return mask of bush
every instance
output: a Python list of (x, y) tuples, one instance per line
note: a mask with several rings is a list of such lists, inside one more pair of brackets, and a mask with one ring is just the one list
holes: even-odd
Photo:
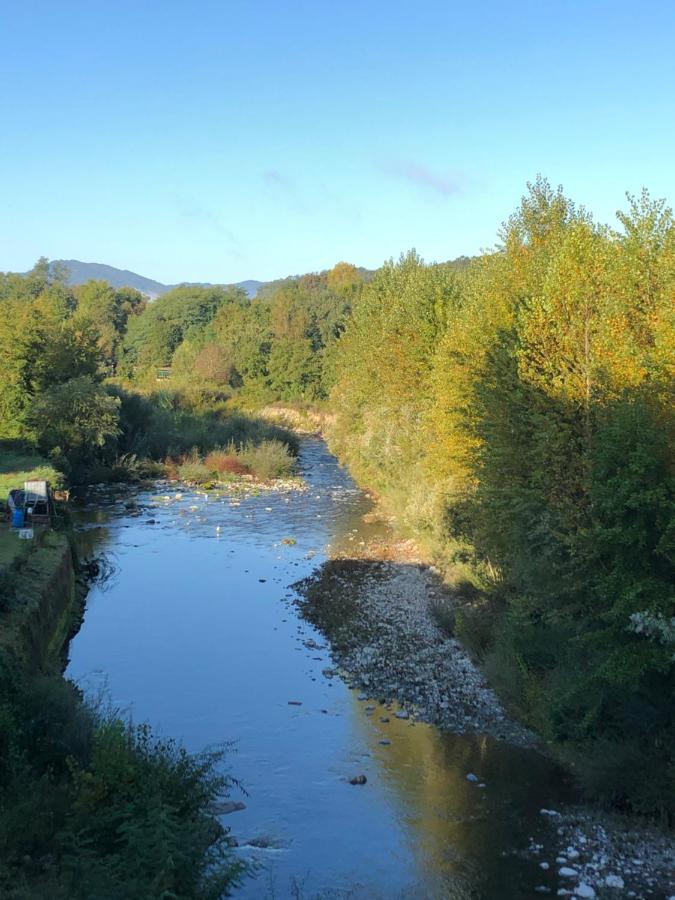
[(228, 449), (211, 451), (204, 459), (204, 464), (212, 473), (217, 474), (239, 475), (249, 474), (250, 470), (237, 456), (236, 451), (232, 445)]
[(190, 454), (181, 462), (178, 464), (177, 469), (180, 480), (196, 484), (204, 484), (212, 479), (212, 472), (201, 459), (198, 451), (195, 447)]
[(103, 387), (88, 376), (81, 376), (48, 388), (33, 403), (29, 411), (28, 422), (35, 432), (38, 448), (43, 454), (53, 460), (76, 481), (84, 477), (87, 467), (103, 459), (110, 450), (114, 451), (119, 433), (119, 400), (109, 395)]
[(294, 464), (294, 460), (287, 445), (277, 440), (263, 440), (260, 444), (256, 445), (248, 443), (239, 453), (240, 460), (261, 480), (269, 480), (275, 478), (285, 477), (291, 474)]
[(25, 682), (5, 665), (0, 674), (0, 894), (18, 900), (48, 897), (58, 900), (126, 900), (176, 896), (207, 900), (222, 898), (243, 876), (247, 867), (232, 857), (227, 845), (227, 833), (214, 816), (217, 801), (235, 784), (221, 769), (222, 751), (192, 756), (176, 743), (155, 737), (148, 725), (132, 726), (110, 711), (104, 712), (84, 704), (75, 686), (59, 677), (41, 676)]

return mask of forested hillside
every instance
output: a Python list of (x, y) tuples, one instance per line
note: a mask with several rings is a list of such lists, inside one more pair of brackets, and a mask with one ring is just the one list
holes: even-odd
[[(105, 280), (112, 288), (133, 288), (142, 292), (152, 298), (159, 296), (180, 285), (166, 284), (131, 271), (100, 263), (83, 262), (79, 260), (67, 259), (49, 261), (50, 274), (55, 275), (61, 273), (66, 283), (71, 286), (77, 286), (93, 280)], [(233, 285), (244, 290), (248, 296), (255, 296), (264, 283), (250, 279)]]
[(265, 291), (260, 298), (249, 300), (241, 289), (179, 287), (161, 297), (130, 325), (125, 342), (122, 364), (127, 375), (137, 383), (155, 379), (157, 366), (171, 367), (171, 383), (193, 391), (210, 388), (230, 394), (234, 388), (251, 402), (270, 399), (316, 401), (326, 398), (333, 382), (335, 351), (353, 306), (365, 283), (363, 275), (355, 266), (341, 262), (329, 271), (286, 280)]

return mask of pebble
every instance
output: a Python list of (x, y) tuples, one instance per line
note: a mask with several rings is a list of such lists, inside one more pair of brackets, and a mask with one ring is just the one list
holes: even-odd
[(596, 897), (596, 893), (592, 886), (586, 883), (582, 882), (575, 889), (575, 895), (580, 898), (583, 898), (583, 900), (591, 900)]
[(408, 711), (404, 710), (400, 710), (395, 713), (396, 718), (405, 720), (409, 719), (410, 715)]
[(542, 870), (549, 870), (550, 867), (549, 863), (545, 862), (541, 862), (539, 865)]
[(559, 876), (566, 878), (578, 878), (578, 871), (573, 868), (564, 866), (559, 869)]
[(608, 874), (605, 879), (605, 884), (607, 887), (619, 889), (624, 889), (625, 885), (623, 878), (619, 876), (612, 874)]
[(367, 777), (364, 775), (360, 775), (352, 777), (348, 780), (351, 785), (365, 785), (367, 782)]
[(465, 777), (467, 781), (468, 781), (472, 783), (477, 783), (479, 780), (477, 776), (473, 773), (468, 773)]

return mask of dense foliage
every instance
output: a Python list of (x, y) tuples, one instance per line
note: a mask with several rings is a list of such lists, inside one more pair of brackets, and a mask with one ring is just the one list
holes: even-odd
[[(293, 453), (297, 444), (288, 433), (269, 424), (233, 413), (226, 404), (231, 384), (242, 382), (232, 363), (233, 358), (245, 373), (245, 341), (233, 333), (227, 341), (214, 342), (208, 329), (216, 316), (220, 327), (235, 315), (249, 316), (249, 304), (242, 290), (180, 286), (150, 305), (140, 293), (130, 288), (114, 289), (101, 280), (70, 288), (63, 273), (42, 259), (27, 276), (0, 273), (0, 339), (4, 348), (0, 358), (0, 441), (5, 441), (5, 450), (37, 451), (71, 482), (139, 477), (156, 471), (146, 462), (180, 457), (194, 450), (206, 452), (233, 444), (237, 450), (267, 441), (283, 441)], [(157, 368), (172, 362), (175, 352), (178, 377), (165, 385), (156, 383)], [(123, 374), (135, 376), (120, 387)]]
[(127, 725), (113, 713), (97, 711), (83, 704), (74, 686), (58, 677), (21, 675), (4, 659), (0, 680), (0, 893), (14, 900), (79, 900), (153, 900), (162, 896), (215, 900), (225, 896), (246, 870), (229, 852), (226, 832), (215, 819), (216, 804), (233, 784), (220, 770), (221, 752), (191, 756), (175, 743), (154, 737), (148, 727)]
[(15, 439), (37, 448), (65, 472), (77, 474), (86, 463), (104, 457), (114, 448), (119, 429), (119, 402), (108, 393), (102, 383), (104, 376), (115, 368), (118, 351), (130, 317), (137, 315), (145, 304), (141, 294), (129, 289), (114, 291), (103, 282), (92, 282), (74, 290), (66, 286), (64, 273), (51, 272), (47, 260), (40, 260), (27, 276), (0, 275), (0, 439)]
[(483, 591), (459, 590), (468, 601), (458, 616), (460, 633), (484, 656), (488, 672), (532, 724), (578, 766), (580, 777), (598, 795), (639, 810), (675, 815), (675, 657), (673, 417), (675, 226), (670, 209), (642, 194), (619, 216), (621, 231), (596, 226), (586, 212), (539, 180), (504, 227), (501, 246), (462, 271), (424, 264), (413, 254), (385, 266), (360, 297), (341, 346), (332, 405), (339, 416), (332, 442), (356, 472), (387, 496), (405, 524), (425, 534), (459, 585), (468, 580)]
[(364, 273), (347, 263), (339, 263), (330, 271), (285, 280), (269, 286), (259, 298), (249, 301), (244, 293), (235, 289), (186, 287), (176, 288), (151, 304), (129, 327), (122, 366), (136, 384), (155, 378), (157, 366), (170, 367), (171, 383), (185, 389), (200, 387), (229, 396), (235, 391), (250, 402), (257, 403), (275, 399), (315, 401), (325, 398), (332, 385), (335, 347), (343, 331), (353, 303), (364, 283)]

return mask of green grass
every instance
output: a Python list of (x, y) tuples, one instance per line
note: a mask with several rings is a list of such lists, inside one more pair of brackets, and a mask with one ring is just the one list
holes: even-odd
[(5, 503), (9, 492), (13, 488), (23, 488), (24, 481), (46, 479), (54, 486), (60, 485), (62, 477), (47, 461), (35, 453), (12, 446), (6, 446), (0, 443), (0, 502)]
[(11, 567), (15, 562), (25, 554), (21, 553), (27, 548), (25, 542), (20, 541), (17, 534), (12, 530), (8, 524), (0, 523), (0, 572), (7, 568)]

